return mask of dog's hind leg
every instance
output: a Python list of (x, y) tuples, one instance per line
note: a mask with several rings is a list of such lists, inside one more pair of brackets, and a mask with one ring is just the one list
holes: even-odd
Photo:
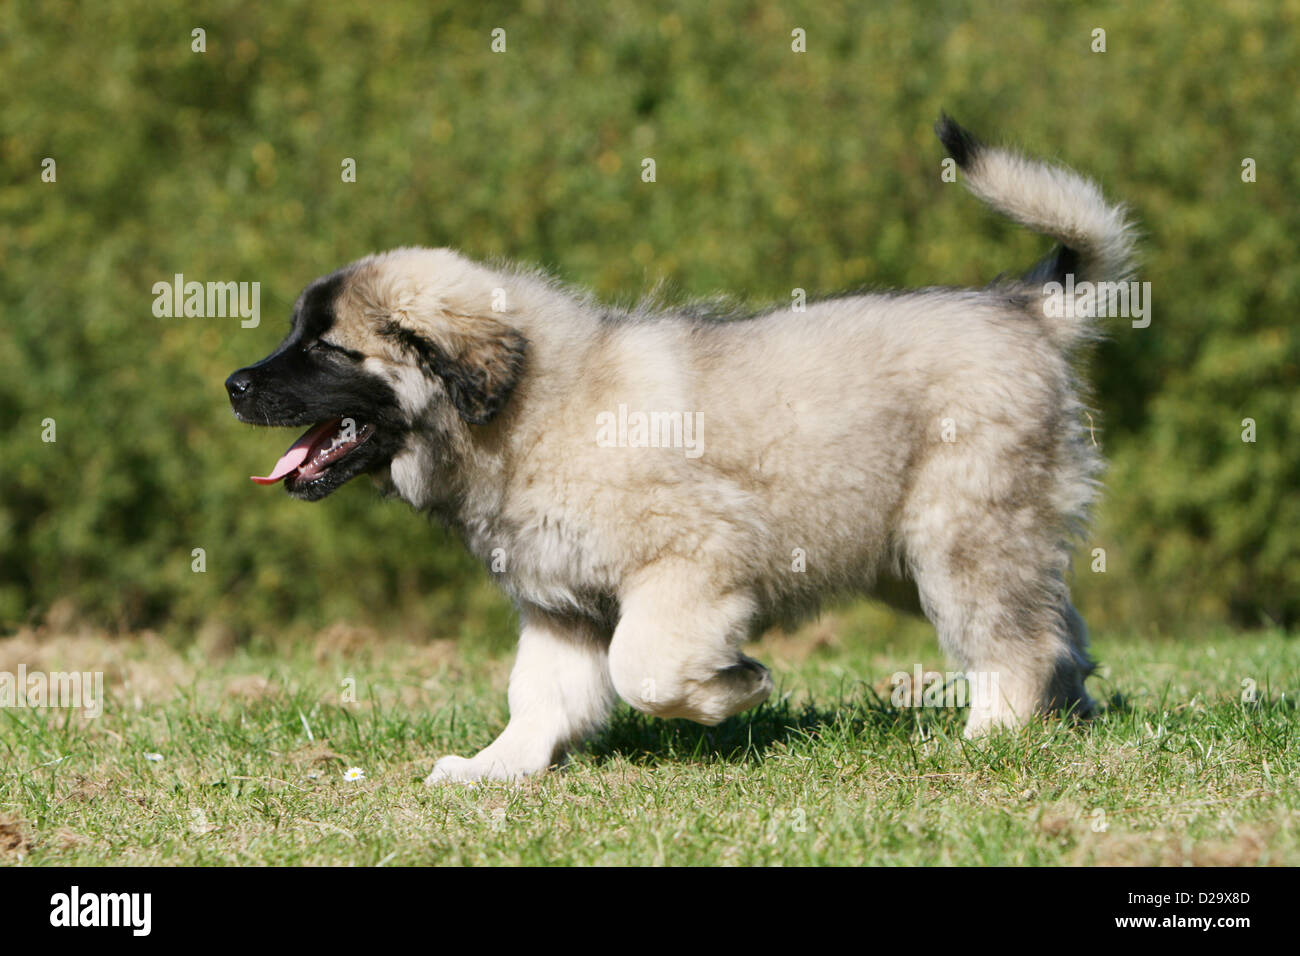
[(496, 740), (471, 759), (450, 755), (439, 760), (426, 781), (427, 785), (483, 779), (516, 779), (545, 770), (562, 759), (571, 748), (604, 725), (614, 698), (607, 667), (608, 640), (594, 625), (579, 619), (561, 618), (525, 609), (517, 656), (511, 675), (508, 696), (510, 720)]
[(994, 567), (992, 557), (987, 575), (919, 562), (918, 577), (926, 611), (938, 630), (941, 644), (964, 668), (970, 693), (970, 710), (965, 731), (966, 737), (975, 737), (1002, 727), (1017, 727), (1035, 716), (1062, 711), (1084, 714), (1091, 712), (1091, 702), (1083, 686), (1087, 659), (1077, 652), (1070, 619), (1042, 582), (1024, 579), (1020, 568)]
[(924, 610), (938, 631), (941, 645), (966, 671), (972, 700), (965, 735), (972, 738), (1002, 726), (1018, 726), (1036, 715), (1065, 711), (1087, 716), (1093, 707), (1083, 683), (1092, 666), (1086, 651), (1086, 628), (1070, 603), (1064, 576), (1070, 558), (1058, 518), (1044, 496), (1022, 486), (1006, 496), (962, 495), (962, 485), (949, 479), (922, 486), (909, 504), (905, 532), (908, 564), (919, 588)]
[(610, 645), (609, 662), (611, 679), (618, 694), (637, 710), (664, 718), (680, 717), (711, 726), (766, 699), (774, 688), (769, 671), (762, 665), (740, 653), (738, 646), (747, 638), (754, 611), (753, 602), (741, 592), (710, 589), (707, 568), (687, 566), (653, 569), (621, 597), (621, 616)]

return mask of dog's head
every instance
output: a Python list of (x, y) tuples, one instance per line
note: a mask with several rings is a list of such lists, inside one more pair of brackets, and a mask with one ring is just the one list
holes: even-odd
[(283, 483), (289, 494), (305, 500), (320, 500), (358, 474), (378, 472), (450, 423), (463, 428), (487, 425), (501, 412), (522, 374), (527, 343), (523, 334), (506, 322), (490, 275), (448, 250), (405, 249), (366, 258), (312, 283), (295, 302), (290, 333), (269, 356), (232, 374), (225, 383), (236, 417), (245, 423), (274, 426), (311, 426), (259, 483)]

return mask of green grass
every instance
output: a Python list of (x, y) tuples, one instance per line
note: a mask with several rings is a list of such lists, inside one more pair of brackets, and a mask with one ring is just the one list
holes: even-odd
[[(339, 627), (314, 644), (287, 651), (174, 649), (150, 635), (115, 641), (28, 632), (0, 643), (0, 669), (103, 669), (109, 697), (102, 717), (87, 720), (63, 711), (0, 709), (0, 861), (25, 864), (976, 864), (1300, 864), (1300, 755), (1295, 691), (1300, 683), (1300, 647), (1282, 633), (1215, 633), (1184, 639), (1102, 635), (1094, 643), (1104, 668), (1091, 685), (1107, 711), (1082, 729), (1056, 721), (974, 743), (961, 740), (961, 710), (900, 710), (889, 705), (888, 675), (915, 665), (948, 670), (924, 628), (907, 626), (873, 639), (867, 614), (847, 612), (790, 635), (769, 636), (754, 652), (777, 669), (780, 689), (769, 704), (713, 729), (643, 718), (622, 707), (607, 733), (563, 770), (523, 784), (427, 789), (421, 782), (437, 756), (483, 747), (503, 724), (509, 657), (466, 645), (369, 642), (366, 634)], [(1242, 679), (1255, 681), (1257, 701), (1242, 702)], [(348, 677), (356, 680), (357, 703), (342, 703)], [(355, 765), (365, 779), (348, 783), (342, 774)]]

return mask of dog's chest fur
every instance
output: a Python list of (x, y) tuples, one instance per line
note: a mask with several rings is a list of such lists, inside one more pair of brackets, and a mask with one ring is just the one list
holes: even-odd
[(507, 515), (489, 512), (473, 517), (461, 515), (455, 523), (467, 545), (514, 600), (558, 614), (576, 614), (598, 621), (605, 621), (617, 587), (611, 569), (597, 557), (598, 549), (554, 508)]

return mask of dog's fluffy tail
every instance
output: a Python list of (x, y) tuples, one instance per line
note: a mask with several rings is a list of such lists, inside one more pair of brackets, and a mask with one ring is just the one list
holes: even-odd
[[(1132, 276), (1135, 235), (1124, 205), (1109, 203), (1094, 182), (1067, 168), (1052, 165), (1006, 149), (986, 146), (944, 113), (936, 125), (936, 133), (965, 175), (968, 188), (979, 198), (1017, 223), (1056, 239), (1061, 245), (1022, 278), (1027, 283), (1039, 286), (1052, 281), (1065, 283), (1066, 274), (1073, 274), (1075, 281), (1119, 282)], [(1053, 331), (1066, 345), (1091, 331), (1070, 320), (1070, 327)]]

